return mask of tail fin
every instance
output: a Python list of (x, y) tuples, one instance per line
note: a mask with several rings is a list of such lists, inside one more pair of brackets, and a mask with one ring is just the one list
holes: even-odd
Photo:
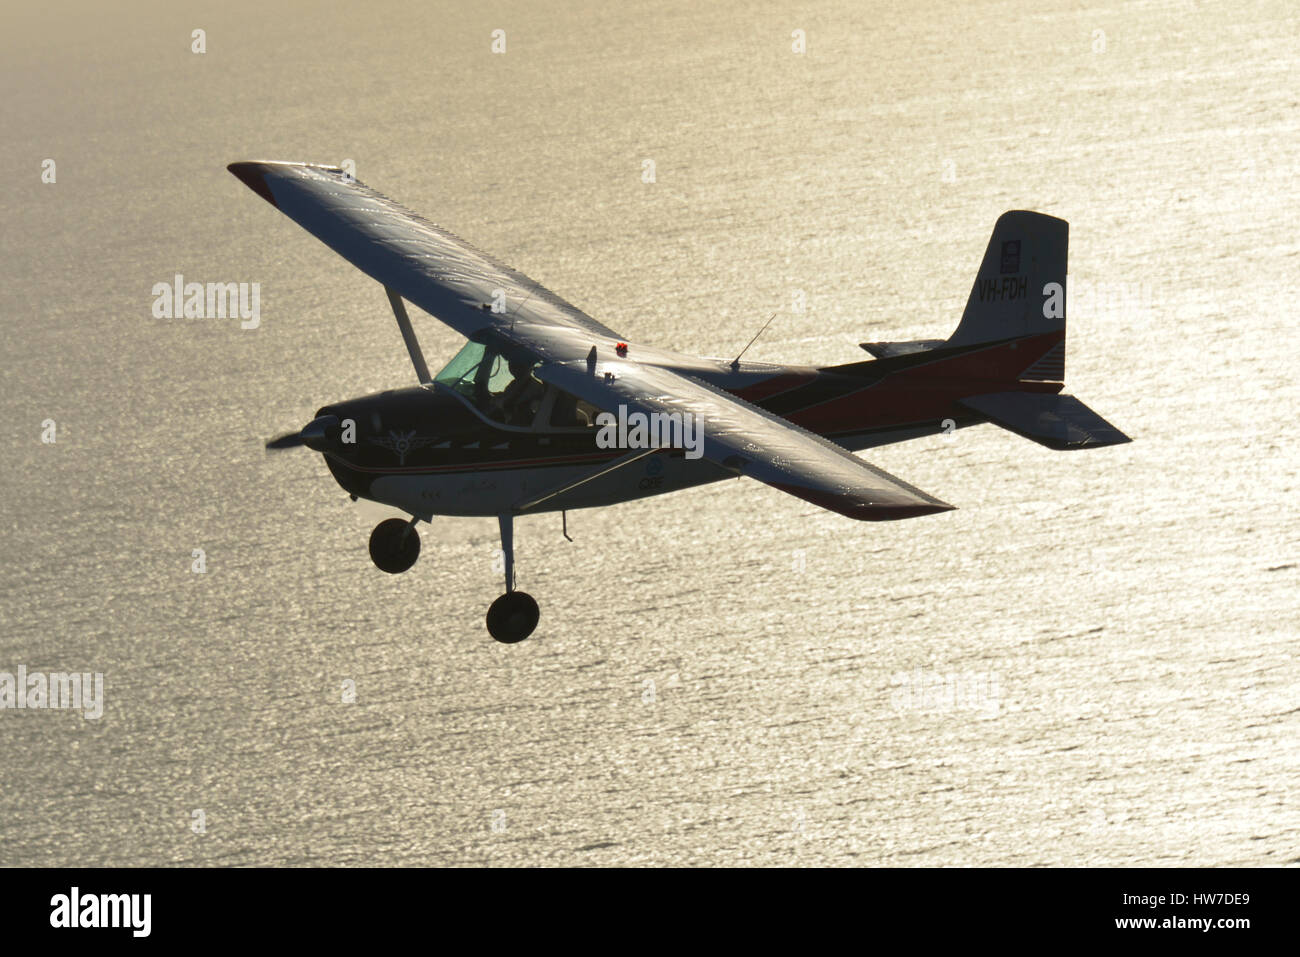
[(1029, 366), (1011, 377), (1019, 380), (1064, 382), (1068, 222), (1032, 211), (1008, 211), (998, 218), (961, 320), (950, 339), (860, 343), (862, 348), (879, 359), (935, 350), (948, 346), (968, 346), (1040, 335), (1037, 353), (1025, 356)]
[(1046, 381), (1063, 381), (1068, 229), (1067, 221), (1035, 212), (1019, 210), (1006, 212), (997, 220), (960, 323), (946, 344), (964, 345), (1061, 332), (1061, 341), (1022, 374), (1019, 378)]
[(1064, 382), (1068, 222), (1036, 212), (1018, 210), (1004, 213), (997, 221), (958, 328), (947, 341), (925, 340), (861, 343), (862, 348), (876, 356), (878, 361), (832, 367), (833, 371), (859, 370), (874, 375), (881, 359), (910, 364), (912, 355), (923, 362), (914, 367), (936, 376), (950, 375), (964, 382), (988, 380), (990, 391), (955, 399), (959, 409), (1053, 449), (1094, 448), (1127, 443), (1131, 439), (1073, 396), (1059, 394)]
[[(1009, 211), (998, 219), (958, 328), (946, 345), (963, 345), (1038, 337), (1019, 344), (1036, 346), (1024, 358), (1031, 364), (1016, 376), (1018, 381), (1062, 383), (1064, 379), (1068, 222), (1030, 211)], [(1055, 450), (1101, 447), (1130, 442), (1129, 438), (1074, 396), (1028, 391), (1007, 391), (961, 398), (957, 404), (1004, 428)]]

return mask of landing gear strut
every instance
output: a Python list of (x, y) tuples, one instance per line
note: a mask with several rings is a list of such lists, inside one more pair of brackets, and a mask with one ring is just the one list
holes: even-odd
[(502, 643), (516, 643), (528, 637), (536, 627), (540, 613), (538, 603), (527, 593), (514, 590), (513, 528), (513, 516), (509, 513), (498, 516), (505, 563), (506, 592), (492, 603), (486, 617), (487, 627), (493, 638)]
[(420, 538), (414, 527), (417, 519), (413, 519), (409, 522), (399, 518), (393, 518), (381, 522), (372, 532), (369, 543), (370, 556), (375, 565), (383, 571), (392, 574), (404, 573), (414, 564), (420, 554)]

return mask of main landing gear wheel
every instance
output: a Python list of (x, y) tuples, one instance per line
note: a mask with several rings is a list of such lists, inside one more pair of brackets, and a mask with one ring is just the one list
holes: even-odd
[(370, 555), (375, 565), (383, 571), (392, 574), (403, 573), (414, 564), (420, 554), (420, 539), (412, 523), (399, 518), (394, 518), (383, 521), (375, 527), (370, 537), (369, 546)]
[(535, 629), (539, 619), (540, 612), (538, 604), (529, 594), (518, 591), (511, 591), (501, 596), (493, 602), (487, 613), (486, 620), (488, 629), (492, 637), (499, 642), (510, 644), (519, 642), (528, 637)]
[(499, 642), (510, 644), (522, 641), (534, 631), (539, 619), (539, 607), (536, 601), (526, 593), (515, 590), (513, 539), (513, 514), (504, 512), (498, 516), (504, 561), (505, 582), (506, 592), (494, 601), (487, 612), (486, 621), (489, 632), (493, 638)]

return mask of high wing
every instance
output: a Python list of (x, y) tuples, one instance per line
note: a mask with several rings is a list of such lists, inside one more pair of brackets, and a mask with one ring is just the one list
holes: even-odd
[[(227, 167), (249, 187), (394, 294), (412, 302), (470, 339), (517, 350), (541, 362), (534, 375), (605, 410), (624, 405), (633, 412), (691, 415), (704, 432), (703, 456), (712, 462), (852, 518), (870, 520), (900, 519), (950, 510), (950, 506), (864, 462), (837, 445), (689, 375), (652, 362), (654, 358), (683, 358), (645, 346), (627, 351), (649, 362), (617, 355), (612, 345), (622, 337), (533, 281), (356, 181), (339, 169), (291, 163), (242, 162)], [(504, 293), (505, 310), (495, 313), (490, 306)]]
[[(485, 332), (501, 344), (515, 343), (544, 359), (561, 360), (581, 357), (591, 346), (592, 334), (616, 341), (620, 336), (523, 274), (503, 264), (445, 230), (426, 221), (338, 169), (304, 164), (256, 161), (231, 163), (227, 169), (261, 196), (362, 271), (470, 339), (483, 342)], [(504, 311), (492, 312), (492, 306), (504, 298)]]

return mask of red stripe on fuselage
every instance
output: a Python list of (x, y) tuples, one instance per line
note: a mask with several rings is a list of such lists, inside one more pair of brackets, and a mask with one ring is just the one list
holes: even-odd
[[(1057, 393), (1064, 387), (1060, 382), (1029, 382), (1017, 380), (1019, 374), (1063, 339), (1064, 331), (1054, 331), (907, 367), (826, 400), (784, 414), (786, 418), (807, 429), (825, 435), (909, 425), (928, 420), (938, 424), (945, 418), (970, 415), (955, 405), (957, 399), (999, 391)], [(837, 375), (849, 380), (851, 375), (828, 369), (822, 374)]]
[[(451, 474), (459, 472), (484, 472), (590, 464), (611, 461), (626, 454), (628, 450), (616, 449), (611, 451), (555, 456), (544, 455), (531, 458), (519, 458), (506, 460), (485, 458), (467, 459), (444, 465), (380, 466), (363, 466), (331, 453), (325, 453), (351, 471), (367, 474)], [(461, 452), (474, 452), (479, 450), (467, 449), (455, 449)], [(670, 453), (675, 450), (665, 449)]]
[(805, 373), (782, 373), (765, 380), (731, 391), (736, 396), (746, 401), (761, 405), (763, 400), (813, 382), (818, 377), (814, 371)]

